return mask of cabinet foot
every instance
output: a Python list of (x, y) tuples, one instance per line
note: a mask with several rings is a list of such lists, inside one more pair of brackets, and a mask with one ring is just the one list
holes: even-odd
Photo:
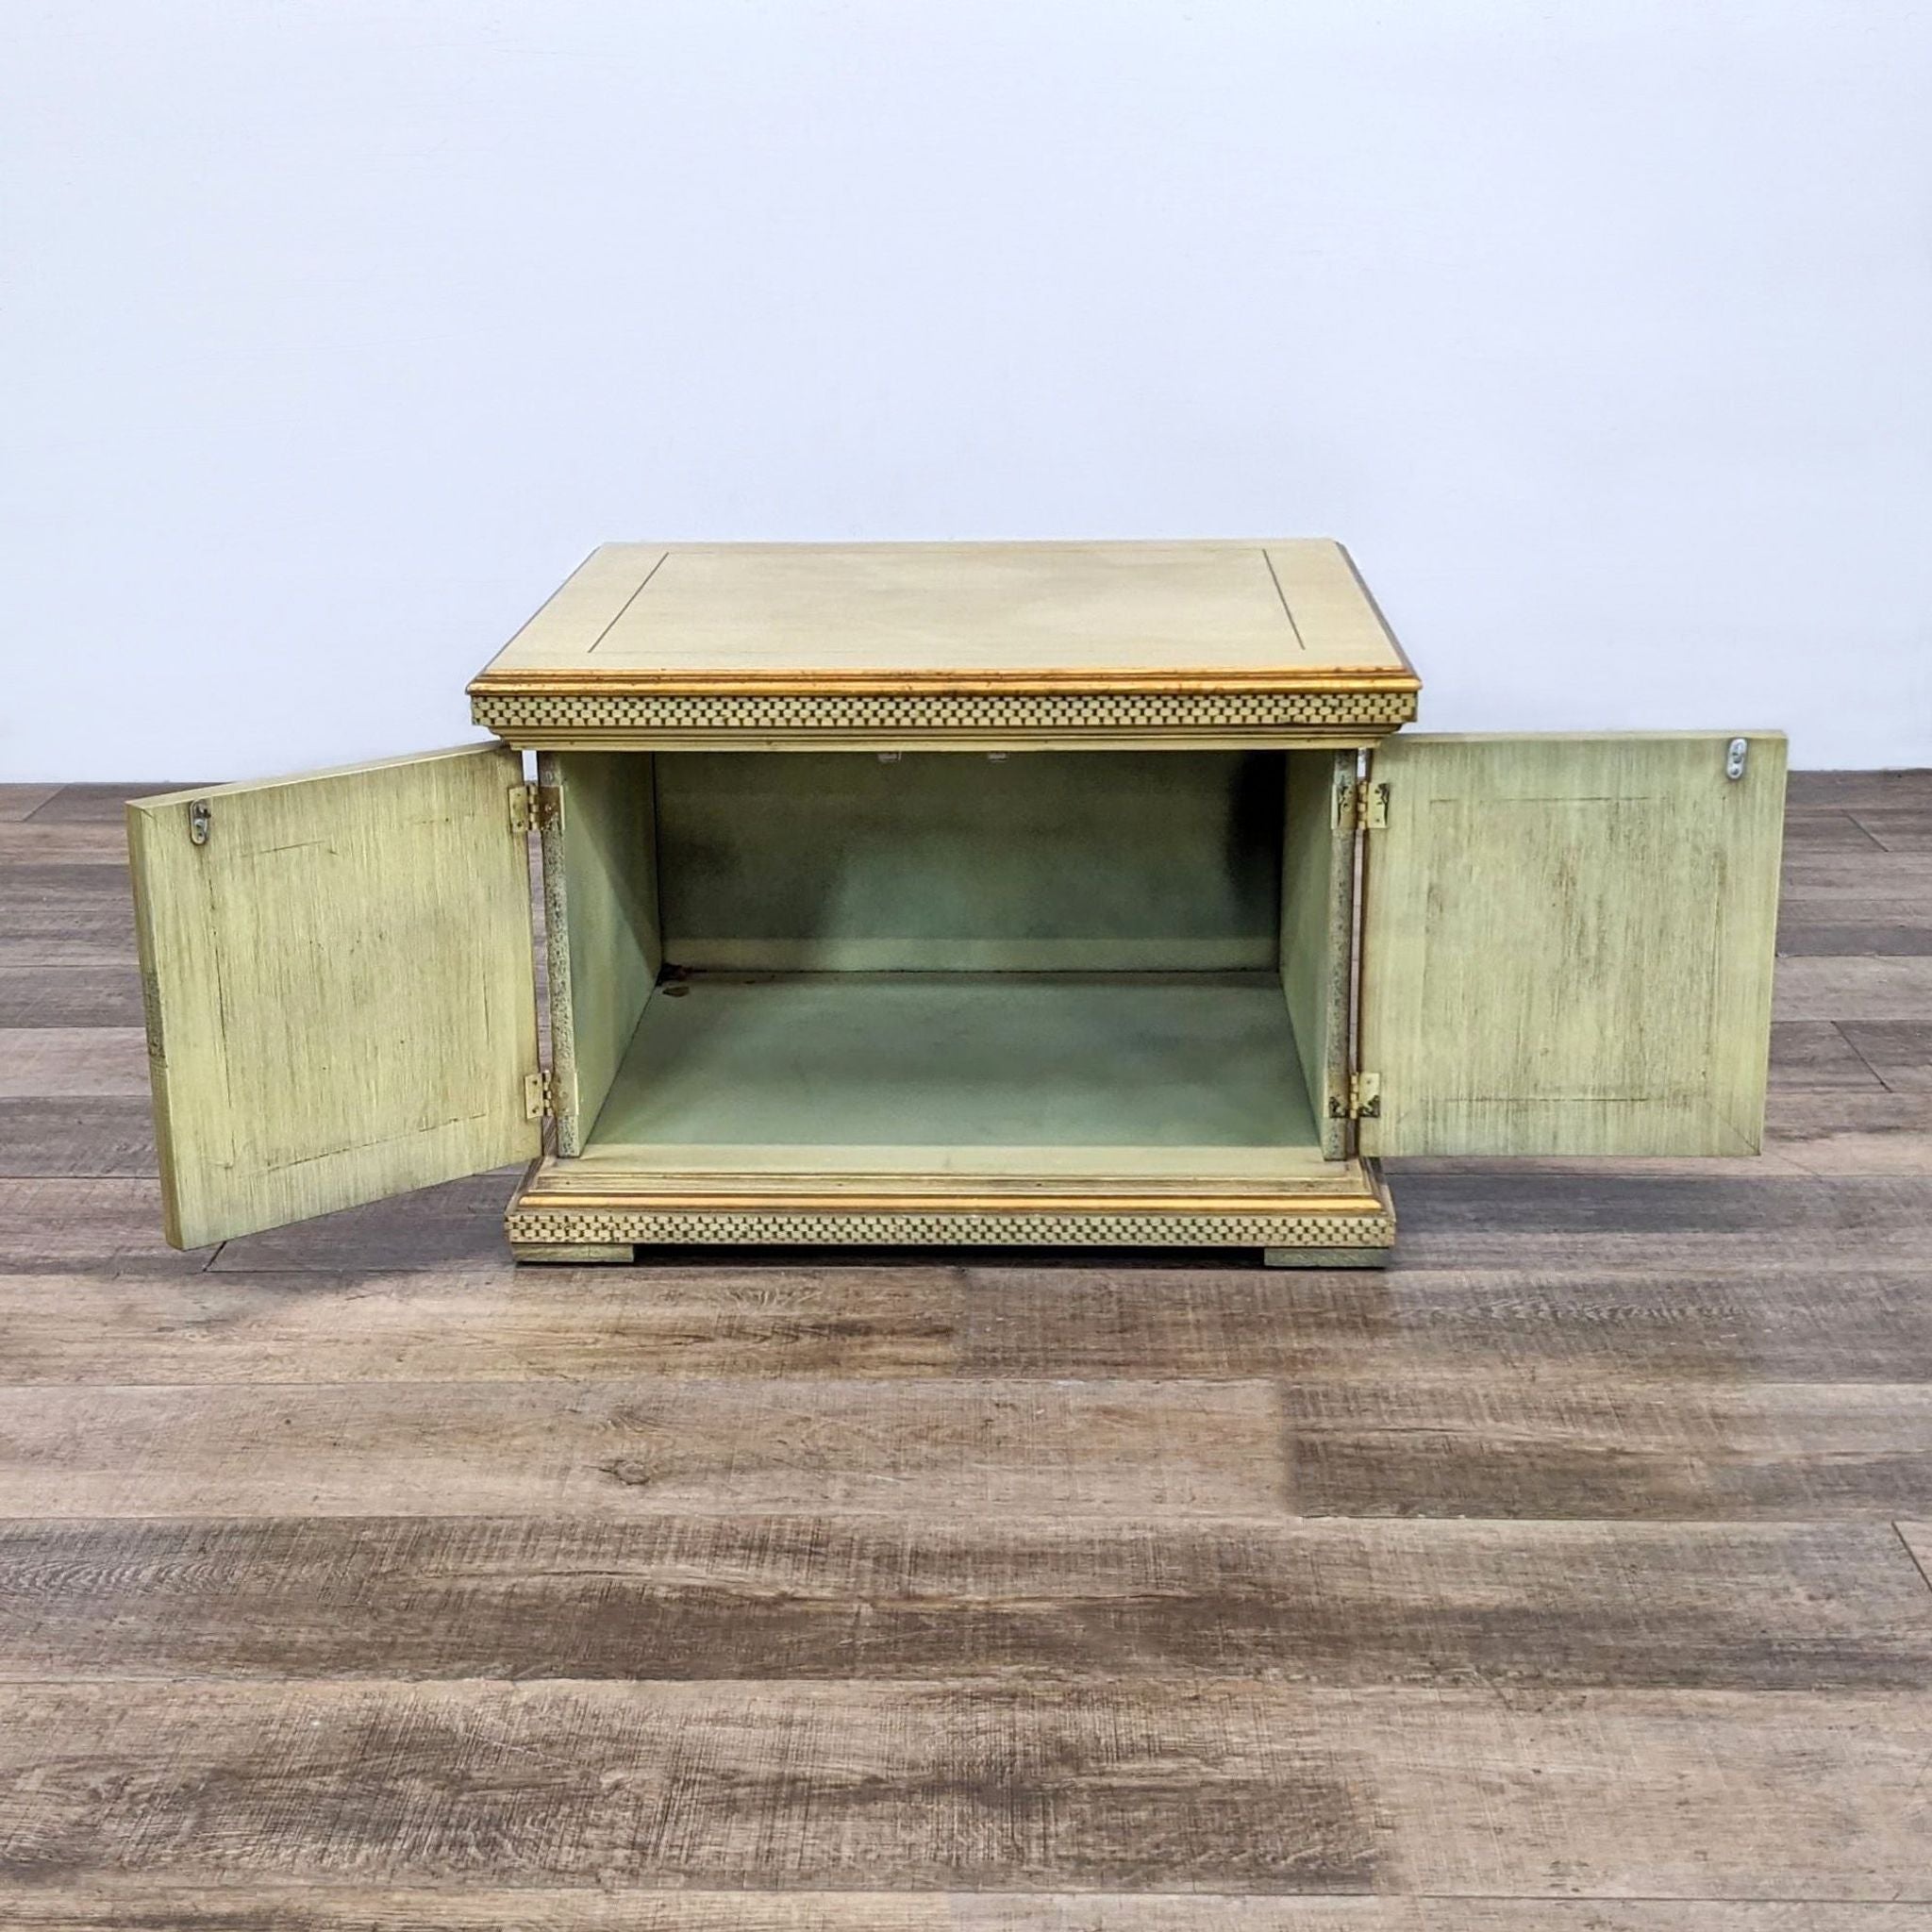
[(635, 1245), (630, 1243), (584, 1242), (580, 1243), (514, 1242), (509, 1243), (513, 1257), (518, 1263), (586, 1265), (591, 1264), (631, 1264), (635, 1258)]
[(1280, 1269), (1324, 1269), (1337, 1268), (1379, 1269), (1389, 1266), (1391, 1250), (1387, 1247), (1348, 1247), (1289, 1246), (1264, 1248), (1261, 1254), (1265, 1267)]

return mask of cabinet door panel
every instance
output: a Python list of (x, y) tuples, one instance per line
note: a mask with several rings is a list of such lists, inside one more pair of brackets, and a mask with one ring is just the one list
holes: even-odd
[(1380, 1078), (1379, 1114), (1361, 1123), (1361, 1151), (1375, 1155), (1719, 1155), (1757, 1151), (1763, 1114), (1786, 758), (1782, 736), (1748, 733), (1742, 775), (1726, 774), (1733, 734), (1394, 737), (1374, 752), (1373, 779), (1388, 783), (1387, 825), (1367, 835), (1360, 1065)]
[(523, 774), (517, 754), (491, 744), (276, 780), (170, 794), (129, 804), (128, 824), (167, 1236), (177, 1246), (196, 1246), (536, 1156), (541, 1123), (526, 1118), (525, 1076), (538, 1070), (526, 840), (513, 829), (508, 795)]

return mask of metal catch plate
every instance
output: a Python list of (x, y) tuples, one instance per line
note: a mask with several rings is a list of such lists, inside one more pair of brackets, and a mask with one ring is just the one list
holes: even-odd
[(198, 799), (191, 802), (188, 808), (188, 826), (191, 842), (198, 846), (208, 844), (211, 823), (211, 808), (208, 800)]
[(1740, 737), (1731, 740), (1727, 747), (1725, 768), (1725, 775), (1728, 780), (1735, 781), (1741, 779), (1745, 773), (1749, 746), (1746, 739)]

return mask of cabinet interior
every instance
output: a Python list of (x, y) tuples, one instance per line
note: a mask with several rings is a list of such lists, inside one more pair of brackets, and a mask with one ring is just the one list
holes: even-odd
[(544, 844), (559, 1151), (648, 1172), (929, 1172), (964, 1174), (1292, 1177), (1343, 1153), (1326, 1104), (1341, 1065), (1347, 964), (1348, 843), (1332, 829), (1331, 795), (1353, 753), (1192, 749), (1165, 752), (709, 752), (545, 754), (542, 775), (562, 800)]

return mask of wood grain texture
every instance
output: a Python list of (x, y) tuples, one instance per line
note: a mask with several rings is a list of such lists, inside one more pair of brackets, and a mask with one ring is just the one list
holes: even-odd
[(171, 779), (139, 783), (74, 783), (58, 786), (53, 796), (37, 807), (31, 815), (35, 823), (42, 826), (79, 824), (98, 824), (125, 827), (125, 808), (128, 802), (159, 793), (187, 789), (191, 781)]
[[(1626, 1163), (1631, 1174), (1646, 1178), (1716, 1182), (1723, 1179), (1757, 1180), (1807, 1176), (1932, 1176), (1932, 1091), (1907, 1087), (1894, 1092), (1848, 1050), (1845, 1079), (1852, 1080), (1854, 1067), (1868, 1076), (1857, 1087), (1773, 1090), (1761, 1154), (1757, 1156), (1652, 1158)], [(1507, 1171), (1526, 1179), (1566, 1174), (1587, 1182), (1601, 1173), (1602, 1161), (1591, 1157), (1513, 1160)], [(1500, 1166), (1486, 1158), (1440, 1157), (1401, 1162), (1402, 1174), (1488, 1174)]]
[(544, 753), (539, 757), (540, 780), (561, 801), (559, 814), (542, 832), (558, 1154), (568, 1157), (581, 1153), (602, 1109), (663, 962), (657, 855), (654, 760), (648, 754)]
[(1201, 1896), (1109, 1894), (1084, 1891), (1070, 1895), (956, 1894), (950, 1901), (950, 1932), (1210, 1932), (1210, 1928), (1225, 1928), (1225, 1932), (1422, 1932), (1419, 1902), (1364, 1897), (1299, 1898), (1223, 1893)]
[(953, 1932), (1925, 1932), (1932, 1924), (1932, 1907), (1910, 1905), (1659, 1900), (1300, 1899), (1226, 1895), (1193, 1898), (1093, 1894), (1055, 1898), (973, 1894), (954, 1900)]
[(656, 1684), (197, 1685), (12, 1686), (0, 1740), (0, 1840), (16, 1882), (288, 1883), (610, 1885), (1191, 1890), (1923, 1901), (1932, 1888), (1919, 1777), (1932, 1745), (1932, 1701), (1924, 1693), (1326, 1690), (1214, 1678), (1178, 1683)]
[(127, 849), (125, 827), (114, 822), (11, 822), (0, 813), (0, 864), (10, 866), (42, 866), (97, 862), (122, 867), (127, 863)]
[(1827, 1902), (1816, 1900), (1729, 1901), (1650, 1899), (1644, 1900), (1429, 1900), (1419, 1902), (1421, 1932), (1924, 1932), (1932, 1924), (1932, 1907), (1907, 1904)]
[[(82, 1177), (140, 1158), (137, 1096), (0, 1100), (0, 1923), (74, 1932), (1932, 1932), (1926, 1635), (1932, 1549), (1923, 1409), (1932, 1380), (1932, 1183), (1920, 1168), (1932, 1030), (1886, 948), (1932, 920), (1924, 880), (1851, 814), (1907, 846), (1932, 784), (1858, 774), (1793, 816), (1787, 926), (1846, 948), (1785, 962), (1806, 1010), (1777, 1024), (1764, 1160), (1395, 1162), (1406, 1241), (1386, 1274), (1272, 1274), (1228, 1255), (667, 1253), (636, 1269), (513, 1270), (502, 1247), (503, 1172), (182, 1256), (160, 1245), (153, 1180)], [(121, 869), (23, 858), (0, 875), (0, 971), (129, 970)], [(0, 1023), (86, 1028), (93, 1014), (39, 1006)]]
[(1855, 820), (1861, 832), (1888, 853), (1932, 857), (1932, 806), (1923, 802), (1902, 808), (1859, 808)]
[(127, 1388), (0, 1388), (0, 1515), (357, 1514), (379, 1495), (387, 1507), (427, 1515), (574, 1509), (602, 1515), (784, 1508), (1016, 1510), (1159, 1516), (1273, 1512), (1282, 1506), (1281, 1432), (1276, 1397), (1267, 1384), (852, 1381), (765, 1377), (483, 1383)]
[(1240, 1894), (1055, 1893), (799, 1892), (542, 1887), (436, 1889), (307, 1886), (159, 1887), (144, 1876), (129, 1885), (91, 1882), (55, 1893), (0, 1886), (9, 1923), (32, 1932), (1929, 1932), (1932, 1906), (1806, 1902), (1404, 1899)]
[(1096, 1673), (1119, 1679), (1207, 1673), (1331, 1685), (1518, 1686), (1793, 1690), (1923, 1687), (1932, 1679), (1932, 1591), (1890, 1524), (1740, 1525), (1357, 1522), (1108, 1523), (1017, 1516), (950, 1524), (919, 1516), (754, 1515), (617, 1521), (578, 1516), (433, 1520), (413, 1516), (0, 1524), (0, 1680), (119, 1677), (889, 1680)]
[(1887, 1235), (1920, 1236), (1932, 1213), (1932, 1186), (1915, 1177), (1798, 1177), (1758, 1171), (1708, 1173), (1642, 1165), (1545, 1169), (1541, 1163), (1494, 1161), (1449, 1169), (1419, 1162), (1393, 1170), (1405, 1176), (1405, 1228), (1414, 1221), (1429, 1231), (1462, 1226), (1500, 1234), (1557, 1232), (1667, 1235), (1726, 1234), (1748, 1238), (1784, 1234), (1857, 1235), (1877, 1241)]
[(216, 1270), (263, 1273), (465, 1269), (506, 1262), (503, 1216), (520, 1170), (500, 1169), (490, 1174), (454, 1181), (223, 1242), (211, 1266)]
[(1794, 775), (1791, 791), (1791, 805), (1802, 809), (1840, 809), (1862, 813), (1865, 808), (1896, 806), (1924, 810), (1932, 797), (1932, 770), (1887, 770), (1807, 771)]
[(0, 965), (0, 1027), (140, 1028), (143, 1023), (139, 974), (131, 959), (124, 966)]
[(1866, 955), (1884, 957), (1923, 957), (1932, 954), (1932, 920), (1899, 922), (1862, 916), (1845, 916), (1849, 908), (1832, 908), (1824, 917), (1807, 917), (1799, 910), (1780, 918), (1776, 943), (1780, 957), (1834, 957)]
[(1382, 1077), (1380, 1114), (1361, 1122), (1360, 1146), (1369, 1155), (1752, 1154), (1759, 1144), (1764, 1101), (1784, 783), (1784, 740), (1753, 735), (1744, 776), (1727, 780), (1724, 734), (1400, 738), (1376, 749), (1372, 775), (1391, 785), (1388, 829), (1369, 834), (1363, 938), (1361, 1064)]
[(1920, 1383), (1795, 1384), (1675, 1381), (1662, 1388), (1540, 1374), (1524, 1376), (1497, 1374), (1474, 1386), (1463, 1376), (1363, 1378), (1288, 1385), (1284, 1392), (1293, 1459), (1291, 1481), (1297, 1507), (1309, 1514), (1400, 1514), (1524, 1517), (1726, 1519), (1892, 1517), (1913, 1510), (1932, 1490), (1932, 1387)]
[(613, 690), (708, 691), (994, 689), (1016, 691), (1417, 688), (1417, 681), (1341, 545), (1324, 539), (1253, 541), (982, 543), (853, 545), (627, 543), (600, 546), (475, 679), (472, 691)]
[(125, 868), (96, 864), (0, 865), (0, 966), (57, 968), (132, 965), (136, 952), (133, 913), (128, 891), (128, 874)]
[(1785, 820), (1785, 848), (1788, 861), (1798, 857), (1827, 853), (1860, 853), (1882, 849), (1882, 844), (1849, 809), (1803, 807), (1797, 803), (1799, 786), (1815, 774), (1792, 772), (1788, 779), (1790, 804)]
[(0, 1099), (0, 1178), (50, 1177), (158, 1177), (150, 1105), (146, 1098), (50, 1098)]
[(1058, 1377), (1284, 1377), (1293, 1383), (1457, 1374), (1477, 1389), (1501, 1376), (1640, 1385), (1660, 1402), (1674, 1385), (1932, 1381), (1932, 1298), (1924, 1294), (1924, 1249), (1894, 1260), (1869, 1258), (1840, 1238), (1831, 1257), (1739, 1263), (1726, 1258), (1735, 1236), (1695, 1246), (1663, 1240), (1579, 1255), (1576, 1236), (1496, 1241), (1502, 1259), (1479, 1266), (1396, 1266), (1368, 1278), (1318, 1273), (1286, 1279), (1227, 1265), (1184, 1268), (1141, 1260), (1057, 1269), (1027, 1259), (964, 1271), (959, 1357), (964, 1373)]
[(1405, 1208), (1419, 1205), (1426, 1229), (1485, 1225), (1493, 1233), (1624, 1233), (1658, 1235), (1736, 1235), (1747, 1241), (1778, 1235), (1860, 1233), (1877, 1242), (1889, 1235), (1916, 1236), (1932, 1206), (1932, 1190), (1918, 1176), (1802, 1176), (1763, 1167), (1637, 1161), (1621, 1165), (1555, 1161), (1411, 1161), (1392, 1165), (1406, 1179)]
[(64, 1175), (52, 1177), (0, 1178), (0, 1270), (20, 1273), (65, 1273), (79, 1268), (108, 1273), (132, 1272), (152, 1279), (170, 1278), (206, 1269), (213, 1257), (213, 1249), (173, 1250), (161, 1236), (160, 1188), (158, 1180), (125, 1178), (78, 1179)]
[(148, 1058), (141, 1028), (41, 1026), (0, 1029), (0, 1099), (95, 1097), (142, 1095), (148, 1091)]
[(1802, 1021), (1856, 1021), (1861, 1024), (1924, 1024), (1926, 1013), (1932, 1010), (1932, 957), (1800, 958), (1782, 960), (1777, 976), (1774, 1009), (1776, 1019)]
[(1927, 1583), (1928, 1589), (1932, 1589), (1932, 1522), (1905, 1521), (1894, 1525)]
[(59, 788), (52, 785), (8, 783), (0, 785), (0, 822), (9, 823), (25, 819), (53, 797)]
[(779, 1378), (434, 1385), (16, 1388), (0, 1391), (0, 1512), (18, 1514), (359, 1513), (373, 1501), (430, 1515), (568, 1507), (612, 1515), (758, 1508), (1062, 1509), (1076, 1517), (1126, 1508), (1158, 1515), (1273, 1513), (1580, 1518), (1792, 1519), (1895, 1516), (1915, 1511), (1932, 1483), (1932, 1394), (1921, 1384), (1614, 1384), (1537, 1369), (1470, 1383), (1462, 1374), (1339, 1374), (1270, 1388), (1257, 1382), (796, 1382)]
[(1402, 1201), (1404, 1262), (1412, 1267), (1553, 1266), (1637, 1271), (1718, 1265), (1746, 1272), (1842, 1266), (1854, 1258), (1868, 1265), (1924, 1261), (1932, 1192), (1922, 1176), (1806, 1176), (1725, 1174), (1710, 1176), (1604, 1168), (1593, 1174), (1498, 1162), (1488, 1172), (1397, 1172), (1393, 1182)]
[(1819, 1174), (1932, 1176), (1932, 1082), (1913, 1090), (1821, 1093), (1785, 1100), (1766, 1134), (1765, 1154), (1777, 1169)]
[[(1783, 871), (1788, 891), (1801, 907), (1813, 911), (1838, 907), (1868, 911), (1875, 917), (1898, 916), (1902, 908), (1924, 908), (1932, 880), (1932, 852), (1896, 849), (1874, 840), (1868, 849), (1824, 851), (1801, 846), (1786, 856)], [(1900, 849), (1914, 842), (1895, 834)]]
[(1776, 1120), (1783, 1091), (1847, 1088), (1881, 1091), (1886, 1084), (1840, 1024), (1828, 1021), (1776, 1021), (1771, 1030), (1769, 1119)]
[[(638, 1883), (936, 1889), (977, 1883), (1185, 1887), (1221, 1879), (1236, 1890), (1365, 1890), (1382, 1861), (1385, 1832), (1365, 1789), (1362, 1757), (1295, 1699), (1241, 1690), (925, 1684), (886, 1686), (663, 1685), (205, 1686), (191, 1699), (165, 1686), (13, 1687), (0, 1736), (0, 1845), (15, 1876), (71, 1883), (105, 1873), (201, 1882), (273, 1876), (287, 1881)], [(151, 1755), (160, 1729), (171, 1739), (165, 1760)]]
[(517, 1269), (502, 1250), (500, 1220), (492, 1217), (493, 1251), (464, 1266), (330, 1274), (308, 1270), (246, 1273), (221, 1266), (162, 1289), (143, 1273), (0, 1275), (0, 1374), (12, 1383), (444, 1382), (686, 1375), (925, 1376), (958, 1372), (958, 1272), (941, 1266), (801, 1264), (689, 1261), (641, 1265), (618, 1274), (601, 1268)]
[(1840, 1023), (1838, 1030), (1854, 1052), (1888, 1090), (1917, 1092), (1932, 1090), (1932, 1016), (1919, 1021), (1868, 1022), (1854, 1019)]
[[(145, 1874), (126, 1883), (90, 1881), (75, 1887), (18, 1889), (0, 1876), (0, 1902), (8, 1924), (26, 1932), (957, 1932), (953, 1903), (944, 1894), (664, 1890), (511, 1885), (445, 1889), (272, 1885), (160, 1886)], [(1327, 1932), (1346, 1921), (1234, 1918), (1227, 1924), (1291, 1932)], [(1136, 1932), (1153, 1932), (1187, 1921), (1133, 1920)], [(1349, 1932), (1382, 1932), (1382, 1927), (1361, 1921)], [(1042, 1912), (1058, 1914), (1052, 1901), (1035, 1900)], [(1053, 1915), (1037, 1923), (1058, 1928), (1064, 1923)]]
[(952, 1265), (905, 1255), (880, 1261), (708, 1251), (654, 1260), (615, 1275), (595, 1270), (516, 1271), (503, 1252), (497, 1217), (483, 1204), (468, 1261), (373, 1266), (373, 1239), (357, 1273), (240, 1268), (232, 1243), (201, 1278), (162, 1290), (143, 1267), (0, 1277), (8, 1379), (41, 1382), (422, 1381), (694, 1374), (963, 1375), (1060, 1379), (1237, 1379), (1457, 1370), (1478, 1380), (1503, 1367), (1653, 1381), (1932, 1381), (1932, 1299), (1924, 1294), (1924, 1255), (1869, 1258), (1840, 1238), (1831, 1256), (1738, 1264), (1725, 1258), (1737, 1238), (1639, 1242), (1587, 1260), (1573, 1236), (1554, 1236), (1548, 1260), (1464, 1267), (1403, 1265), (1369, 1279), (1324, 1274), (1290, 1279), (1224, 1257), (995, 1255), (962, 1250)]
[(1787, 855), (1784, 868), (1789, 889), (1797, 904), (1807, 910), (1822, 911), (1835, 908), (1877, 918), (1922, 918), (1925, 911), (1928, 883), (1932, 883), (1932, 841), (1919, 836), (1917, 827), (1932, 824), (1932, 813), (1870, 814), (1854, 822), (1863, 833), (1869, 823), (1884, 827), (1883, 835), (1866, 832), (1871, 842), (1863, 848), (1799, 846)]
[(1409, 1889), (1432, 1895), (1584, 1894), (1636, 1897), (1924, 1902), (1932, 1894), (1924, 1773), (1932, 1707), (1922, 1692), (1757, 1698), (1742, 1692), (1437, 1692), (1418, 1708), (1401, 1693), (1355, 1693), (1374, 1706), (1388, 1751), (1385, 1790), (1392, 1811), (1414, 1827), (1402, 1864)]
[(211, 832), (201, 846), (190, 840), (188, 794), (137, 802), (128, 807), (142, 970), (167, 1237), (183, 1247), (230, 1238), (535, 1156), (541, 1135), (525, 1110), (525, 1079), (538, 1068), (526, 843), (511, 834), (508, 796), (523, 776), (518, 756), (484, 745), (257, 785), (210, 789)]

